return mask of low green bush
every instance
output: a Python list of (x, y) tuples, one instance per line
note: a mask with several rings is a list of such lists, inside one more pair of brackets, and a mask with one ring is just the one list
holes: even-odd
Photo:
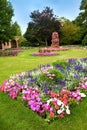
[(20, 52), (22, 51), (17, 49), (16, 50), (14, 49), (8, 49), (6, 50), (0, 50), (0, 56), (15, 56)]
[(87, 34), (82, 41), (82, 45), (85, 46), (87, 45)]
[(52, 63), (54, 66), (58, 64), (62, 66), (62, 67), (66, 67), (68, 64), (69, 63), (65, 60), (58, 60)]
[(50, 84), (51, 86), (53, 82), (56, 83), (59, 81), (57, 80), (62, 80), (64, 77), (63, 73), (59, 70), (54, 69), (50, 69), (46, 72), (48, 73), (43, 73), (43, 72), (39, 75), (38, 79), (40, 80), (38, 81), (45, 82), (46, 82)]

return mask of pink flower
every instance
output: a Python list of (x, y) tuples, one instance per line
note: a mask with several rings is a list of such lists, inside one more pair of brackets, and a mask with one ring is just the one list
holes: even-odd
[(77, 96), (76, 99), (76, 100), (81, 101), (81, 96)]
[(54, 113), (52, 112), (50, 112), (50, 117), (53, 118), (54, 118)]

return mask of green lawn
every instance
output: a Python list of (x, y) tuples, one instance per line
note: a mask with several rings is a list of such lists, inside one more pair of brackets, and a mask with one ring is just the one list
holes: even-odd
[[(18, 100), (14, 100), (10, 99), (8, 95), (4, 93), (0, 92), (0, 130), (86, 130), (87, 128), (87, 121), (86, 123), (87, 117), (87, 98), (85, 98), (83, 102), (82, 102), (78, 105), (77, 106), (72, 108), (70, 116), (67, 116), (63, 119), (59, 119), (49, 124), (43, 120), (40, 116), (35, 113), (23, 104), (22, 101)], [(36, 68), (42, 64), (46, 64), (51, 63), (57, 60), (72, 58), (80, 58), (87, 57), (87, 50), (79, 49), (80, 48), (76, 49), (74, 48), (67, 51), (58, 51), (59, 55), (55, 56), (43, 57), (34, 57), (30, 55), (32, 53), (38, 50), (37, 48), (35, 49), (24, 50), (23, 52), (22, 52), (17, 55), (19, 56), (13, 57), (0, 57), (0, 85), (5, 80), (12, 74), (16, 74), (21, 72), (30, 70), (34, 68)]]

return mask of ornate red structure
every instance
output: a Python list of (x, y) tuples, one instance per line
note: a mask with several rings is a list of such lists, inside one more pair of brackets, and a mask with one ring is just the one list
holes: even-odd
[(54, 48), (59, 48), (59, 36), (58, 32), (53, 32), (52, 35), (52, 42), (51, 47)]

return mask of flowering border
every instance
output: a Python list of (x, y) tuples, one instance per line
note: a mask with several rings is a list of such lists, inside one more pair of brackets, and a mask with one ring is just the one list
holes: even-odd
[[(50, 84), (47, 84), (44, 81), (42, 84), (41, 83), (42, 78), (41, 76), (40, 83), (39, 85), (37, 82), (40, 80), (35, 80), (35, 76), (38, 79), (38, 75), (42, 73), (45, 75), (46, 75), (46, 79), (50, 79), (48, 81), (50, 82), (51, 80), (55, 81), (56, 80), (55, 78), (56, 76), (58, 81), (58, 79), (57, 75), (54, 75), (57, 73), (50, 73), (49, 69), (53, 69), (55, 68), (51, 65), (42, 66), (38, 69), (27, 72), (23, 72), (14, 76), (12, 76), (4, 82), (0, 88), (0, 91), (2, 91), (9, 94), (10, 98), (12, 99), (16, 99), (19, 97), (20, 97), (22, 101), (26, 103), (28, 107), (41, 116), (46, 120), (49, 122), (57, 118), (64, 118), (65, 115), (70, 115), (70, 108), (71, 108), (73, 104), (77, 104), (82, 101), (85, 96), (86, 98), (87, 92), (87, 75), (86, 77), (87, 71), (87, 58), (85, 58), (78, 60), (74, 59), (70, 59), (68, 60), (69, 66), (66, 66), (66, 68), (64, 68), (58, 64), (55, 64), (55, 67), (62, 72), (66, 74), (69, 78), (69, 79), (65, 79), (67, 83), (67, 87), (63, 80), (59, 83), (63, 83), (60, 85), (63, 85), (62, 89), (58, 91), (59, 90), (54, 91), (54, 89), (48, 89), (50, 88)], [(74, 78), (74, 83), (76, 83), (75, 80), (75, 78), (78, 83), (71, 87), (72, 84), (71, 83), (73, 80), (73, 76)], [(52, 83), (54, 84), (51, 84), (55, 88), (56, 86), (55, 82)], [(60, 74), (58, 71), (58, 75)], [(45, 83), (45, 88), (44, 86), (44, 83)], [(70, 80), (71, 77), (72, 80)], [(66, 71), (64, 71), (65, 69)], [(55, 72), (54, 70), (53, 72)], [(65, 72), (67, 71), (67, 73)], [(80, 81), (79, 79), (80, 77)], [(58, 85), (57, 87), (59, 87)]]
[(79, 83), (79, 87), (74, 90), (75, 91), (70, 91), (66, 89), (62, 89), (60, 93), (56, 93), (52, 91), (51, 90), (48, 94), (49, 99), (48, 100), (43, 102), (41, 99), (41, 92), (37, 85), (34, 89), (33, 87), (28, 88), (27, 85), (22, 86), (19, 84), (15, 82), (11, 79), (7, 79), (2, 85), (0, 88), (1, 91), (8, 93), (11, 99), (16, 99), (21, 93), (21, 99), (27, 103), (28, 107), (32, 109), (32, 110), (40, 115), (44, 118), (49, 122), (52, 120), (54, 120), (56, 118), (64, 118), (65, 115), (70, 115), (70, 104), (71, 106), (72, 102), (76, 102), (77, 104), (81, 101), (82, 101), (83, 98), (86, 97), (86, 93), (85, 93), (81, 91), (86, 90), (87, 93), (87, 77), (85, 77), (83, 81)]

